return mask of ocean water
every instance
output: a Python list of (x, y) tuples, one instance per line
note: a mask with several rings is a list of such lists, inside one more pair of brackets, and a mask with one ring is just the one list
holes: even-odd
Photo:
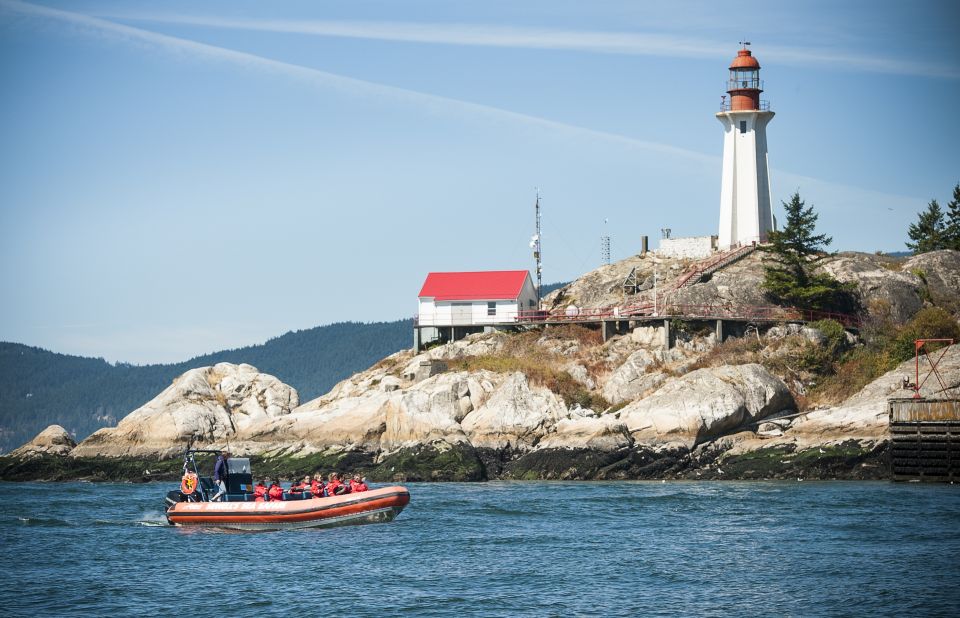
[(293, 615), (374, 616), (390, 615), (455, 616), (650, 616), (960, 615), (960, 486), (851, 482), (667, 482), (579, 483), (493, 482), (482, 484), (410, 484), (411, 505), (392, 523), (319, 530), (238, 532), (167, 527), (161, 509), (166, 484), (0, 484), (0, 574), (4, 592), (0, 615), (58, 616), (196, 615), (200, 616)]

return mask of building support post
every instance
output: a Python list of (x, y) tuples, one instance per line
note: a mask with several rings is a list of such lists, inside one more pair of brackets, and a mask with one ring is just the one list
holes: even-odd
[(609, 327), (609, 322), (602, 320), (601, 325), (602, 341), (605, 342), (609, 339), (609, 333), (608, 331)]
[(664, 319), (663, 322), (664, 331), (663, 345), (665, 349), (669, 349), (672, 347), (671, 344), (670, 319)]
[(723, 319), (717, 319), (716, 324), (716, 339), (718, 344), (723, 342), (724, 338)]
[(415, 354), (420, 353), (422, 344), (421, 339), (422, 334), (419, 326), (415, 326), (413, 336), (413, 349)]

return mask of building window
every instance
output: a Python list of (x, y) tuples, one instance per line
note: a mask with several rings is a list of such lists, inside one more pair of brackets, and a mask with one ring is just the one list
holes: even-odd
[(496, 302), (488, 302), (487, 305), (487, 315), (490, 316), (495, 316), (496, 314)]
[(744, 135), (747, 131), (747, 122), (745, 121), (740, 121), (740, 133)]

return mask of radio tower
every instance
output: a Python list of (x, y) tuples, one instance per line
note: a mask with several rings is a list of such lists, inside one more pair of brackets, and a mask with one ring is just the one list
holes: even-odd
[[(603, 264), (608, 265), (611, 263), (610, 246), (610, 236), (606, 233), (601, 236), (601, 256)], [(609, 220), (605, 219), (604, 223), (605, 227), (608, 221)], [(604, 231), (606, 232), (606, 228)]]
[(532, 237), (529, 245), (533, 252), (536, 264), (536, 277), (537, 309), (540, 310), (541, 299), (542, 277), (541, 246), (541, 214), (539, 198), (539, 189), (536, 189), (535, 212), (535, 233)]

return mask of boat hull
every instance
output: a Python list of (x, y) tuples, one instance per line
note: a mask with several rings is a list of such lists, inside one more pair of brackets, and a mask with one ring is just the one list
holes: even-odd
[(291, 528), (330, 527), (392, 521), (409, 502), (409, 492), (403, 487), (395, 486), (347, 495), (299, 500), (263, 502), (181, 502), (170, 507), (166, 512), (167, 519), (172, 525), (212, 527), (242, 530), (271, 530)]

